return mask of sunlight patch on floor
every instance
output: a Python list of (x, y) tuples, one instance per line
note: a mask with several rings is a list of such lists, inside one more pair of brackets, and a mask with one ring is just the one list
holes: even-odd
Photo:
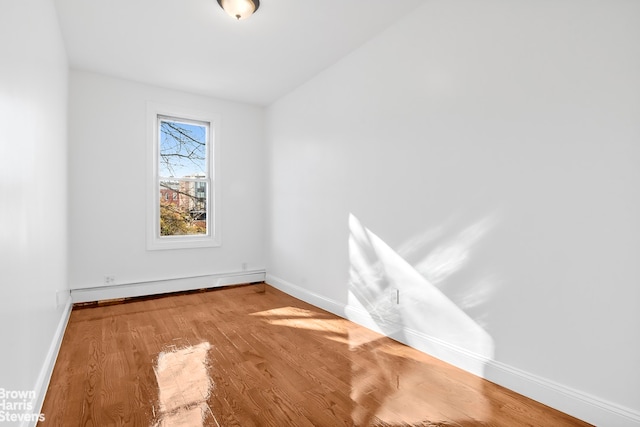
[(270, 325), (287, 327), (312, 331), (317, 331), (327, 339), (337, 342), (348, 344), (347, 329), (343, 319), (327, 319), (312, 311), (293, 307), (281, 307), (274, 309), (260, 312), (252, 313), (251, 316), (261, 317)]
[(464, 387), (460, 386), (459, 377), (443, 375), (424, 368), (424, 362), (405, 355), (401, 346), (389, 346), (383, 338), (363, 344), (370, 363), (351, 363), (351, 398), (354, 403), (351, 415), (354, 425), (407, 426), (430, 426), (483, 425), (482, 421), (491, 419), (492, 406), (488, 398), (478, 394), (477, 390), (482, 388), (482, 378), (467, 378)]
[(210, 411), (207, 402), (211, 392), (213, 385), (207, 369), (207, 354), (211, 346), (208, 342), (204, 342), (199, 345), (165, 351), (159, 354), (156, 365), (154, 369), (158, 385), (159, 393), (158, 400), (159, 420), (153, 427), (202, 427), (207, 416)]
[(251, 313), (252, 316), (265, 317), (275, 318), (276, 317), (290, 318), (292, 317), (309, 318), (317, 316), (317, 314), (309, 310), (299, 308), (295, 307), (280, 307), (274, 309)]

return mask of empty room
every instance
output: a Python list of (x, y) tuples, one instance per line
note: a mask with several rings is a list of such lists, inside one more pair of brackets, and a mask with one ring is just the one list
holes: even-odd
[(0, 324), (0, 426), (330, 426), (569, 426), (640, 427), (640, 6), (637, 0), (7, 0), (0, 5)]

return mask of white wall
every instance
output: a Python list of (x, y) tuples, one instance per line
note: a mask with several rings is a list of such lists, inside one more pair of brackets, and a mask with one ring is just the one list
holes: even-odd
[(52, 0), (28, 0), (4, 3), (0, 15), (0, 222), (0, 321), (1, 328), (0, 388), (12, 390), (36, 390), (44, 380), (48, 353), (55, 339), (56, 327), (65, 317), (64, 303), (58, 308), (56, 293), (61, 290), (61, 303), (68, 301), (67, 264), (67, 92), (68, 70), (66, 56)]
[[(263, 219), (264, 189), (263, 108), (174, 91), (86, 72), (72, 70), (70, 82), (70, 280), (72, 289), (104, 286), (104, 275), (114, 275), (117, 285), (166, 279), (243, 271), (243, 262), (248, 270), (264, 269)], [(146, 109), (148, 101), (199, 111), (219, 114), (222, 122), (216, 141), (221, 159), (222, 247), (151, 251), (146, 250), (147, 137)]]
[[(363, 277), (354, 266), (354, 231), (348, 220), (352, 213), (364, 231), (379, 238), (488, 333), (493, 341), (493, 362), (487, 368), (526, 376), (611, 406), (640, 422), (640, 342), (636, 339), (640, 322), (640, 192), (640, 3), (631, 0), (534, 2), (434, 0), (270, 107), (267, 113), (267, 138), (269, 149), (268, 279), (301, 295), (348, 312), (352, 287)], [(390, 267), (379, 254), (385, 250), (371, 238), (364, 255), (371, 257), (369, 271), (376, 282), (367, 292), (387, 292), (392, 287)], [(590, 418), (588, 411), (574, 410), (569, 403), (561, 409)], [(412, 322), (414, 332), (425, 333), (431, 326)], [(412, 317), (420, 307), (414, 304), (401, 314)], [(564, 405), (548, 395), (547, 403)], [(532, 390), (533, 398), (546, 399)]]

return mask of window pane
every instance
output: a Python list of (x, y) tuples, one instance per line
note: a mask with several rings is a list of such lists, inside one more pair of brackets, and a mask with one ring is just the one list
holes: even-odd
[(160, 236), (201, 235), (207, 235), (207, 183), (199, 181), (163, 180), (160, 183)]
[(159, 175), (162, 177), (198, 177), (202, 178), (206, 177), (206, 164), (207, 124), (200, 124), (184, 123), (166, 118), (168, 119), (160, 119), (160, 138)]

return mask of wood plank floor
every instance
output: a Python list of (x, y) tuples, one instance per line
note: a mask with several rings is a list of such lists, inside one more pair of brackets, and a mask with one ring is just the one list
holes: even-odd
[(262, 284), (127, 302), (123, 304), (73, 309), (42, 411), (47, 419), (38, 426), (183, 426), (187, 427), (220, 426), (579, 426), (589, 425), (519, 395), (289, 296), (267, 285), (263, 293), (255, 292)]

